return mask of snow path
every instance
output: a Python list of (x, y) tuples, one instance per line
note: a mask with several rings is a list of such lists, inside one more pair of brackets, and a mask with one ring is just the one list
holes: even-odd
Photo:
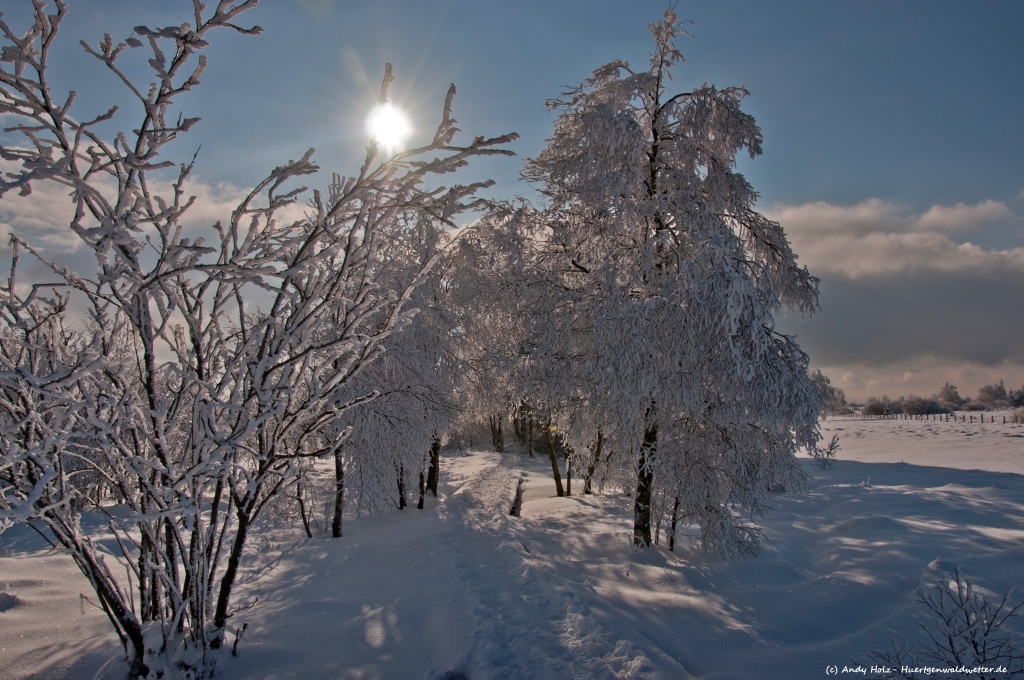
[(250, 624), (237, 658), (222, 658), (218, 678), (277, 678), (332, 677), (367, 679), (397, 678), (499, 680), (537, 678), (621, 680), (655, 680), (687, 677), (683, 669), (652, 645), (628, 640), (599, 623), (593, 614), (596, 592), (579, 579), (569, 578), (544, 553), (557, 551), (535, 536), (537, 526), (509, 515), (522, 469), (522, 457), (483, 452), (446, 458), (441, 499), (434, 509), (397, 511), (390, 517), (347, 522), (344, 539), (289, 540), (288, 544), (253, 546), (262, 557), (249, 563), (250, 574), (236, 601), (240, 607), (259, 598), (259, 604), (235, 618)]
[[(531, 555), (523, 525), (509, 515), (517, 484), (523, 473), (516, 458), (506, 457), (471, 480), (439, 508), (439, 516), (450, 526), (443, 540), (474, 600), (476, 619), (472, 645), (466, 657), (466, 676), (476, 679), (512, 680), (519, 678), (592, 678), (596, 679), (685, 677), (683, 669), (667, 658), (656, 666), (630, 640), (616, 639), (594, 619), (585, 589), (574, 588), (572, 581), (562, 579), (545, 559)], [(669, 668), (672, 675), (662, 675)]]

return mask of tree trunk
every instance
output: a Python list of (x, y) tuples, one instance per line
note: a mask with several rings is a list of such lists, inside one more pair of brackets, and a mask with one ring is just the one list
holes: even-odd
[(650, 547), (652, 543), (651, 528), (651, 501), (653, 477), (653, 463), (652, 459), (657, 443), (657, 426), (653, 425), (645, 432), (638, 465), (637, 488), (634, 509), (634, 545), (638, 547)]
[(240, 560), (247, 534), (250, 518), (245, 509), (238, 507), (236, 517), (238, 525), (226, 567), (225, 573), (221, 580), (217, 603), (214, 618), (214, 625), (217, 631), (217, 637), (211, 641), (210, 646), (215, 649), (220, 647), (223, 642), (223, 633), (228, 615), (228, 606), (233, 583), (237, 575)]
[(675, 536), (678, 516), (679, 500), (677, 495), (674, 500), (673, 508), (671, 518), (669, 541), (669, 550), (674, 552)]
[(123, 601), (116, 592), (116, 583), (111, 581), (105, 565), (95, 559), (95, 555), (89, 550), (78, 548), (72, 548), (72, 544), (61, 540), (64, 547), (74, 549), (72, 555), (79, 568), (93, 584), (101, 606), (113, 625), (131, 659), (128, 676), (130, 680), (148, 676), (149, 670), (144, 661), (145, 650), (143, 630), (134, 614), (123, 606)]
[(398, 510), (404, 510), (407, 504), (406, 499), (406, 492), (404, 470), (404, 465), (399, 465), (397, 472), (397, 480), (399, 500), (398, 501)]
[[(164, 533), (166, 564), (165, 570), (168, 574), (174, 591), (180, 592), (178, 561), (176, 554), (174, 533), (174, 529), (171, 518), (165, 518), (164, 523)], [(172, 487), (168, 480), (162, 488), (166, 489)]]
[[(223, 544), (233, 516), (234, 502), (234, 495), (228, 492), (227, 499), (227, 507), (224, 514), (224, 519), (220, 526), (220, 530), (216, 539), (216, 546), (211, 553), (211, 557), (208, 562), (208, 571), (205, 600), (207, 608), (206, 618), (211, 617), (213, 612), (212, 608), (213, 604), (212, 591), (215, 584), (215, 579), (216, 573), (219, 567)], [(214, 525), (211, 520), (211, 533)]]
[(528, 428), (527, 443), (528, 453), (530, 457), (533, 457), (533, 428), (534, 422), (531, 417), (528, 422)]
[[(147, 528), (142, 526), (143, 522), (139, 522), (141, 536), (138, 562), (139, 566), (139, 587), (140, 617), (144, 623), (155, 618), (155, 611), (151, 591), (151, 583), (154, 579), (151, 575), (151, 564), (157, 564)], [(146, 504), (143, 500), (142, 506), (145, 511)]]
[(549, 424), (545, 429), (545, 442), (553, 472), (553, 475), (556, 487), (557, 496), (560, 497), (564, 496), (564, 491), (562, 485), (561, 477), (551, 435), (551, 425)]
[(424, 505), (425, 494), (426, 488), (426, 480), (425, 469), (421, 465), (421, 469), (419, 473), (419, 496), (417, 505), (417, 509), (423, 510)]
[(296, 499), (298, 503), (300, 511), (300, 515), (303, 526), (308, 538), (313, 538), (308, 519), (308, 515), (306, 509), (304, 500), (302, 494), (301, 479), (297, 482), (296, 489)]
[(427, 474), (426, 486), (426, 490), (437, 497), (438, 490), (441, 442), (440, 438), (435, 437), (432, 443), (430, 451), (430, 461)]
[(492, 447), (495, 452), (503, 452), (504, 448), (503, 442), (502, 425), (503, 418), (500, 415), (488, 417), (492, 436)]
[(344, 502), (344, 470), (341, 449), (335, 452), (335, 472), (336, 484), (334, 510), (332, 525), (332, 537), (337, 538), (342, 536), (342, 518)]
[(584, 481), (583, 495), (592, 494), (592, 479), (600, 459), (601, 451), (603, 440), (603, 435), (600, 429), (598, 429), (597, 438), (592, 459), (588, 466)]
[(527, 400), (528, 399), (522, 398), (517, 410), (518, 420), (517, 437), (520, 442), (529, 448), (530, 444), (528, 439), (532, 431), (532, 409)]
[(565, 488), (566, 496), (571, 498), (571, 467), (572, 451), (565, 443), (563, 438), (563, 447), (565, 466), (565, 477), (566, 483)]

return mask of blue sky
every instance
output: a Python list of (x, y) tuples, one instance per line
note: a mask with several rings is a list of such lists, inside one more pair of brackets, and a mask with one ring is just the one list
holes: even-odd
[[(693, 20), (693, 40), (681, 41), (687, 63), (675, 73), (679, 89), (702, 83), (745, 86), (751, 93), (744, 106), (764, 130), (764, 155), (739, 166), (762, 196), (759, 207), (785, 226), (802, 261), (822, 278), (821, 313), (804, 323), (787, 316), (781, 323), (835, 381), (857, 399), (876, 394), (932, 393), (948, 379), (968, 394), (1001, 376), (1014, 389), (1024, 381), (1024, 133), (1024, 39), (1024, 2), (771, 1), (678, 2), (679, 17)], [(395, 64), (394, 101), (409, 112), (417, 129), (430, 134), (450, 81), (459, 85), (454, 111), (466, 135), (518, 132), (522, 138), (511, 147), (523, 158), (541, 150), (554, 118), (542, 104), (613, 58), (643, 64), (652, 42), (645, 26), (660, 16), (663, 4), (647, 0), (356, 2), (345, 0), (267, 0), (242, 21), (264, 27), (263, 36), (215, 35), (202, 87), (181, 102), (187, 113), (205, 119), (176, 149), (183, 161), (201, 144), (197, 173), (203, 182), (250, 186), (283, 161), (314, 147), (323, 170), (351, 174), (361, 161), (365, 115), (376, 99), (385, 60)], [(191, 3), (175, 0), (72, 0), (54, 87), (80, 90), (79, 118), (121, 96), (112, 75), (83, 55), (77, 39), (96, 41), (106, 31), (123, 40), (135, 24), (177, 24), (189, 17)], [(476, 165), (472, 172), (497, 179), (494, 196), (529, 195), (529, 188), (517, 181), (521, 159), (493, 159)], [(4, 19), (23, 25), (28, 3), (3, 0)], [(0, 222), (19, 228), (18, 209), (5, 199)]]

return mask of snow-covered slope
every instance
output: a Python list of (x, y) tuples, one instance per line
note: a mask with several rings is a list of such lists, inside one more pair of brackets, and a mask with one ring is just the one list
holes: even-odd
[[(664, 546), (644, 552), (632, 550), (629, 505), (621, 496), (555, 497), (547, 458), (477, 452), (446, 457), (440, 502), (387, 517), (346, 522), (344, 539), (305, 539), (297, 528), (284, 527), (252, 543), (233, 624), (249, 623), (234, 659), (226, 652), (218, 665), (218, 677), (231, 678), (558, 678), (820, 678), (827, 666), (866, 662), (871, 651), (888, 648), (892, 639), (918, 641), (924, 608), (914, 601), (915, 590), (957, 564), (982, 591), (999, 594), (1024, 580), (1024, 425), (840, 419), (824, 422), (824, 435), (840, 434), (840, 459), (830, 471), (804, 466), (812, 478), (805, 494), (772, 496), (773, 512), (758, 521), (769, 541), (757, 558), (726, 562), (703, 555), (684, 537), (671, 554)], [(24, 532), (13, 531), (0, 541), (0, 589), (9, 580), (12, 595), (0, 601), (0, 667), (5, 677), (90, 678), (117, 647), (100, 614), (77, 596), (88, 589), (65, 556), (48, 554)], [(520, 478), (524, 489), (520, 518), (508, 515)]]

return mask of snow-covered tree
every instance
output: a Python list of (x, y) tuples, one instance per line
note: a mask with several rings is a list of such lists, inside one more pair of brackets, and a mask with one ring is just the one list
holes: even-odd
[(518, 275), (524, 250), (518, 234), (501, 228), (501, 220), (493, 216), (505, 213), (506, 207), (495, 207), (459, 241), (446, 268), (444, 307), (452, 316), (453, 341), (449, 358), (458, 374), (457, 398), (460, 405), (459, 426), (468, 429), (483, 424), (490, 432), (492, 447), (497, 450), (503, 446), (505, 417), (521, 404), (513, 396), (518, 380), (515, 374), (516, 359), (522, 352), (521, 341), (526, 336), (517, 314), (523, 305)]
[(819, 388), (822, 392), (824, 399), (822, 410), (822, 415), (839, 415), (852, 413), (847, 404), (844, 391), (840, 388), (833, 386), (830, 379), (819, 369), (813, 369), (810, 374), (811, 380), (816, 383)]
[[(107, 134), (123, 121), (116, 107), (84, 121), (73, 113), (75, 91), (58, 97), (49, 84), (53, 47), (68, 10), (64, 0), (32, 0), (32, 26), (22, 35), (0, 20), (5, 43), (0, 61), (0, 115), (24, 141), (0, 147), (0, 156), (21, 166), (0, 179), (0, 197), (14, 190), (25, 196), (41, 181), (67, 186), (75, 212), (69, 228), (96, 257), (95, 272), (77, 271), (47, 261), (57, 281), (27, 285), (17, 279), (17, 262), (24, 250), (44, 259), (30, 244), (12, 236), (15, 255), (7, 285), (0, 287), (0, 529), (14, 521), (29, 522), (70, 554), (91, 585), (124, 645), (132, 678), (149, 675), (207, 677), (213, 668), (209, 650), (220, 647), (230, 626), (231, 598), (248, 534), (268, 501), (294, 481), (304, 459), (332, 456), (345, 441), (337, 422), (347, 411), (378, 396), (377, 389), (351, 389), (360, 374), (380, 359), (386, 342), (416, 315), (411, 301), (441, 256), (436, 252), (397, 278), (381, 265), (399, 223), (422, 217), (449, 228), (454, 215), (478, 204), (471, 196), (484, 184), (428, 189), (429, 176), (456, 171), (473, 156), (511, 153), (497, 148), (514, 135), (457, 145), (450, 89), (435, 136), (424, 146), (382, 159), (373, 140), (358, 174), (332, 182), (327, 193), (315, 192), (304, 218), (287, 211), (304, 189), (289, 182), (317, 171), (311, 152), (272, 171), (223, 222), (190, 233), (182, 224), (193, 202), (185, 186), (193, 165), (164, 160), (165, 146), (186, 133), (199, 119), (171, 115), (176, 96), (197, 88), (211, 34), (222, 28), (257, 35), (235, 23), (256, 1), (218, 2), (213, 10), (194, 0), (191, 22), (164, 28), (139, 27), (121, 44), (107, 37), (85, 51), (109, 69), (138, 105), (127, 131)], [(80, 517), (85, 509), (107, 517), (113, 551), (83, 532)], [(122, 62), (141, 52), (147, 54), (153, 82), (132, 79), (139, 70)]]
[(979, 388), (977, 401), (993, 408), (1005, 408), (1009, 405), (1007, 401), (1008, 396), (1003, 379), (997, 384), (986, 385)]
[[(355, 407), (337, 418), (337, 431), (351, 431), (343, 446), (336, 451), (332, 532), (335, 537), (341, 536), (342, 514), (346, 504), (358, 513), (395, 508), (403, 509), (418, 485), (421, 496), (428, 491), (436, 496), (440, 441), (457, 417), (455, 365), (451, 357), (454, 325), (453, 316), (446, 308), (443, 264), (432, 269), (410, 299), (410, 304), (420, 311), (407, 324), (393, 335), (383, 355), (351, 382), (342, 401), (375, 391), (380, 395)], [(400, 221), (393, 226), (388, 248), (382, 255), (381, 282), (395, 288), (405, 286), (450, 240), (430, 214), (418, 214), (412, 222)]]
[[(533, 436), (549, 458), (558, 496), (566, 494), (569, 479), (564, 487), (555, 449), (568, 453), (558, 428), (579, 404), (579, 395), (585, 392), (580, 375), (572, 373), (572, 315), (565, 313), (571, 300), (549, 255), (548, 230), (542, 215), (528, 205), (499, 204), (474, 226), (472, 234), (463, 240), (456, 255), (460, 274), (452, 283), (452, 303), (460, 317), (460, 351), (464, 359), (464, 381), (473, 394), (476, 416), (496, 420), (493, 414), (512, 414), (525, 422), (520, 424), (532, 446)], [(497, 429), (492, 426), (492, 438), (496, 439)]]
[(656, 487), (668, 493), (679, 521), (699, 524), (704, 548), (724, 554), (740, 554), (757, 546), (757, 532), (742, 521), (741, 512), (760, 512), (766, 491), (797, 486), (803, 477), (794, 455), (797, 448), (815, 446), (823, 394), (808, 376), (807, 357), (791, 339), (774, 331), (774, 315), (785, 309), (811, 314), (817, 303), (817, 280), (797, 264), (781, 227), (753, 210), (757, 194), (735, 168), (736, 153), (760, 154), (761, 132), (752, 118), (739, 109), (746, 90), (705, 85), (670, 95), (670, 72), (683, 59), (674, 42), (684, 31), (672, 10), (665, 10), (664, 19), (650, 26), (656, 44), (647, 70), (635, 70), (620, 60), (600, 67), (584, 83), (548, 104), (559, 113), (546, 148), (527, 164), (523, 177), (536, 184), (545, 199), (543, 256), (550, 296), (543, 334), (530, 336), (537, 346), (530, 357), (559, 367), (566, 440), (578, 451), (592, 450), (600, 432), (606, 450), (614, 451), (608, 472), (633, 491), (635, 544), (651, 545), (651, 503)]
[(933, 396), (935, 400), (945, 407), (951, 410), (957, 410), (970, 400), (960, 396), (956, 386), (946, 382), (942, 388)]

